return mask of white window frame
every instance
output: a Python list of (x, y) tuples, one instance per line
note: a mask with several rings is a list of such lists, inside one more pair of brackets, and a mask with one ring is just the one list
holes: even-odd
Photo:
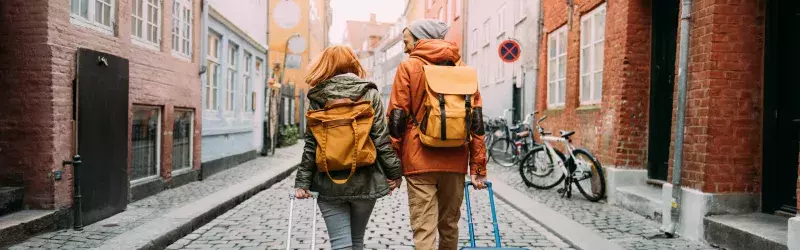
[(518, 4), (517, 9), (516, 20), (516, 24), (518, 24), (525, 20), (527, 17), (527, 13), (526, 6), (527, 8), (526, 1), (527, 0), (518, 0), (516, 1)]
[(601, 103), (602, 97), (602, 93), (604, 53), (605, 19), (606, 13), (606, 5), (603, 3), (592, 11), (582, 16), (581, 23), (580, 78), (580, 93), (579, 97), (581, 105), (595, 105)]
[[(70, 0), (70, 22), (76, 25), (92, 29), (106, 34), (113, 35), (115, 25), (116, 25), (116, 0)], [(107, 25), (102, 22), (103, 21), (97, 22), (97, 4), (109, 5), (108, 11), (109, 9), (108, 23)], [(87, 8), (87, 12), (85, 17), (79, 14), (82, 4), (86, 4)], [(78, 6), (77, 10), (72, 9), (73, 2), (77, 2)]]
[[(160, 48), (160, 44), (162, 40), (162, 35), (161, 31), (162, 27), (162, 19), (163, 7), (162, 0), (136, 0), (131, 0), (132, 8), (138, 3), (142, 2), (142, 9), (141, 16), (137, 16), (134, 10), (131, 10), (131, 36), (135, 44), (142, 45), (149, 48), (158, 50)], [(156, 7), (157, 13), (155, 16), (157, 20), (149, 20), (151, 7)], [(142, 33), (140, 37), (135, 31), (136, 30), (137, 22), (141, 22)], [(154, 26), (155, 30), (155, 34), (150, 34), (149, 28)], [(156, 3), (153, 5), (153, 1)], [(151, 36), (155, 35), (155, 37)]]
[(455, 14), (455, 18), (459, 18), (461, 15), (462, 4), (462, 0), (455, 0), (455, 11), (454, 9)]
[[(146, 182), (155, 179), (160, 178), (161, 168), (161, 159), (162, 147), (161, 142), (162, 138), (161, 136), (163, 129), (162, 118), (163, 112), (161, 108), (156, 106), (134, 106), (133, 109), (136, 110), (156, 110), (158, 114), (156, 118), (157, 123), (156, 134), (156, 149), (155, 156), (156, 160), (155, 163), (155, 167), (156, 171), (154, 175), (143, 177), (138, 179), (130, 180), (130, 184), (133, 185)], [(132, 144), (132, 139), (128, 141)]]
[(443, 16), (445, 15), (444, 8), (442, 7), (440, 7), (438, 13), (438, 19), (444, 22), (447, 22), (447, 17)]
[(174, 0), (173, 9), (173, 20), (172, 39), (173, 37), (172, 46), (173, 54), (185, 57), (191, 59), (192, 55), (192, 42), (193, 16), (193, 6), (191, 0)]
[(491, 40), (490, 38), (491, 34), (490, 29), (491, 29), (490, 25), (491, 21), (491, 18), (489, 18), (484, 22), (483, 27), (483, 31), (482, 31), (484, 35), (483, 38), (484, 41), (483, 42), (484, 46), (488, 46)]
[(243, 78), (239, 94), (240, 96), (241, 109), (240, 109), (242, 113), (248, 114), (252, 112), (248, 106), (250, 98), (250, 94), (252, 91), (252, 71), (254, 62), (252, 54), (244, 49), (244, 55), (242, 58), (243, 68), (242, 66)]
[(234, 43), (229, 41), (226, 47), (227, 51), (226, 56), (226, 76), (225, 103), (225, 112), (231, 114), (236, 110), (237, 103), (236, 102), (236, 94), (237, 90), (236, 77), (238, 73), (237, 69), (238, 59), (238, 54), (239, 46)]
[[(221, 45), (222, 37), (214, 32), (210, 30), (207, 38), (209, 46), (206, 66), (207, 64), (207, 76), (205, 88), (206, 92), (204, 104), (204, 110), (208, 111), (219, 112), (219, 97), (220, 77), (222, 72), (220, 60), (221, 54)], [(212, 48), (210, 40), (215, 38), (216, 42), (212, 53)]]
[(454, 0), (447, 0), (446, 4), (447, 6), (448, 11), (447, 20), (447, 24), (450, 25), (452, 24), (455, 17), (454, 12)]
[(497, 37), (503, 36), (505, 33), (505, 11), (506, 7), (504, 3), (498, 10), (496, 14), (497, 18), (496, 23), (496, 27)]
[(491, 51), (490, 47), (488, 44), (485, 46), (483, 46), (483, 52), (481, 56), (482, 57), (483, 67), (485, 74), (484, 82), (484, 86), (489, 86), (494, 79), (494, 71), (490, 69), (491, 65), (489, 58)]
[(477, 52), (478, 44), (478, 29), (473, 29), (472, 32), (472, 34), (470, 38), (470, 42), (469, 49), (470, 47), (470, 52), (475, 53)]
[[(265, 70), (264, 66), (265, 67), (264, 61), (265, 60), (260, 57), (256, 56), (254, 70), (255, 68), (256, 79), (255, 84), (253, 84), (253, 88), (257, 88), (255, 86), (259, 83), (264, 82)], [(251, 94), (253, 99), (251, 99), (250, 103), (249, 101), (250, 107), (249, 109), (253, 112), (255, 112), (257, 108), (257, 99), (255, 94)], [(264, 108), (268, 109), (268, 106)], [(255, 90), (252, 92), (256, 92)], [(260, 62), (260, 67), (259, 65)], [(269, 105), (264, 105), (267, 106)]]
[[(495, 76), (494, 80), (496, 84), (500, 84), (504, 82), (505, 74), (505, 65), (506, 63), (500, 58), (499, 54), (495, 53), (493, 57), (495, 58), (496, 62), (495, 64), (496, 68), (494, 69), (495, 75)], [(497, 37), (496, 43), (497, 43), (495, 47), (501, 46), (500, 45), (504, 39), (501, 37)], [(487, 56), (492, 56), (491, 54), (487, 54)]]
[[(566, 71), (568, 39), (567, 26), (563, 24), (563, 26), (548, 34), (547, 65), (547, 108), (557, 108), (565, 106), (566, 98)], [(563, 74), (561, 71), (561, 66), (563, 62)]]

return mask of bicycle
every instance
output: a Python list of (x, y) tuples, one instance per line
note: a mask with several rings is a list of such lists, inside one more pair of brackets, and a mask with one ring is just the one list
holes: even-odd
[(522, 124), (510, 128), (506, 126), (505, 129), (505, 134), (511, 136), (507, 136), (497, 139), (490, 147), (490, 152), (492, 160), (499, 165), (507, 167), (514, 166), (523, 156), (537, 145), (532, 135), (531, 130), (529, 127), (530, 123), (529, 121), (534, 117), (534, 114), (529, 114), (524, 120)]
[[(542, 128), (540, 123), (548, 117), (544, 116), (536, 122), (537, 129), (541, 135), (542, 144), (527, 153), (519, 163), (519, 171), (525, 185), (539, 189), (550, 189), (564, 181), (564, 187), (558, 190), (562, 198), (572, 198), (572, 184), (578, 187), (579, 192), (589, 201), (596, 202), (604, 198), (606, 185), (603, 170), (600, 163), (588, 150), (574, 147), (570, 137), (576, 133), (572, 131), (560, 131), (560, 136), (556, 137)], [(552, 147), (551, 142), (560, 142), (564, 144), (566, 155)], [(561, 173), (552, 174), (559, 169)], [(537, 159), (545, 161), (537, 163)], [(532, 174), (530, 178), (527, 174)]]

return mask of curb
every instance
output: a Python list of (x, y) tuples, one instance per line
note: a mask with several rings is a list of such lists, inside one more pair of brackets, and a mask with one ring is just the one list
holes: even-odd
[(563, 215), (556, 211), (532, 199), (523, 193), (509, 186), (504, 183), (492, 180), (493, 189), (496, 196), (525, 215), (538, 223), (577, 249), (586, 250), (592, 250), (596, 249), (603, 250), (620, 250), (625, 249), (620, 246), (601, 236), (592, 230)]
[(174, 242), (178, 240), (233, 208), (259, 192), (268, 188), (289, 176), (296, 170), (297, 165), (289, 166), (276, 166), (268, 170), (263, 171), (244, 181), (216, 192), (204, 198), (169, 211), (162, 216), (115, 237), (92, 249), (164, 249)]

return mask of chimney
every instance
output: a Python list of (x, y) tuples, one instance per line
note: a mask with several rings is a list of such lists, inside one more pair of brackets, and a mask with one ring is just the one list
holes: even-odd
[(370, 23), (374, 23), (378, 22), (376, 20), (376, 15), (375, 13), (371, 13), (370, 16)]

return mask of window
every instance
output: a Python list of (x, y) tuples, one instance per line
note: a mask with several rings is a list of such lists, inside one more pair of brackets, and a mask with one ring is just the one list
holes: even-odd
[(236, 82), (238, 50), (238, 46), (232, 43), (228, 44), (227, 73), (227, 77), (225, 94), (226, 102), (225, 111), (230, 112), (234, 111), (236, 92)]
[(112, 23), (114, 19), (114, 0), (70, 0), (70, 10), (71, 16), (79, 19), (101, 29), (110, 31), (113, 27)]
[(499, 36), (503, 35), (505, 31), (504, 26), (505, 28), (505, 5), (503, 5), (497, 12), (496, 26), (497, 36)]
[(132, 36), (150, 44), (156, 45), (160, 42), (161, 10), (161, 0), (132, 0), (132, 15), (131, 26)]
[(159, 175), (160, 155), (160, 133), (161, 129), (160, 118), (160, 109), (157, 107), (134, 107), (134, 111), (132, 125), (132, 149), (131, 174), (130, 181), (135, 182), (150, 177), (155, 177)]
[(172, 167), (173, 171), (188, 169), (191, 169), (192, 165), (193, 145), (193, 134), (194, 112), (189, 110), (176, 109), (174, 114), (175, 116), (173, 126), (173, 138)]
[(547, 78), (548, 86), (547, 84), (548, 94), (547, 92), (548, 107), (563, 107), (565, 103), (566, 93), (566, 67), (567, 53), (566, 49), (567, 43), (567, 27), (565, 25), (548, 35), (548, 59), (547, 66), (548, 74)]
[[(495, 73), (496, 71), (495, 79), (496, 83), (502, 83), (504, 79), (505, 67), (506, 63), (501, 59), (497, 53), (493, 54), (487, 54), (487, 56), (490, 56), (496, 59), (493, 60), (496, 60), (495, 67), (496, 65)], [(502, 43), (503, 39), (502, 37), (498, 37), (497, 39), (496, 46), (498, 46)]]
[(243, 85), (239, 92), (241, 104), (241, 110), (244, 112), (250, 112), (252, 111), (249, 104), (251, 99), (250, 94), (252, 90), (252, 79), (251, 75), (252, 71), (252, 63), (253, 63), (251, 53), (245, 52), (243, 64)]
[(455, 0), (455, 8), (454, 13), (455, 11), (455, 18), (460, 17), (460, 16), (462, 9), (461, 5), (462, 0)]
[(220, 68), (219, 55), (220, 49), (220, 37), (212, 32), (209, 32), (208, 40), (207, 73), (208, 78), (206, 82), (204, 104), (206, 110), (214, 111), (218, 110), (218, 103)]
[[(264, 68), (263, 59), (259, 58), (257, 58), (255, 63), (256, 81), (259, 82), (263, 82), (264, 80), (262, 77), (264, 76), (263, 71), (264, 73)], [(255, 111), (256, 109), (256, 101), (258, 100), (255, 100), (256, 95), (252, 93), (250, 104), (250, 111)], [(265, 107), (267, 106), (269, 105), (265, 105)]]
[(470, 42), (469, 47), (471, 52), (475, 52), (477, 48), (477, 43), (478, 31), (479, 30), (475, 29), (472, 31), (472, 35), (470, 38)]
[(455, 17), (454, 12), (454, 8), (453, 3), (454, 5), (454, 0), (447, 0), (448, 11), (447, 20), (448, 25), (452, 24), (453, 20)]
[(585, 15), (581, 19), (581, 27), (580, 76), (580, 104), (596, 104), (601, 102), (602, 96), (602, 80), (603, 70), (604, 50), (605, 12), (606, 12), (605, 3), (594, 10)]
[(517, 1), (518, 5), (517, 7), (516, 22), (518, 23), (525, 19), (527, 15), (526, 4), (526, 0), (519, 0)]
[(484, 23), (483, 26), (484, 40), (485, 41), (483, 41), (485, 45), (489, 45), (487, 44), (491, 41), (490, 38), (490, 23), (491, 19), (487, 19)]
[(493, 70), (490, 70), (490, 62), (489, 58), (491, 51), (490, 46), (484, 46), (482, 56), (481, 54), (483, 64), (484, 64), (482, 68), (485, 73), (484, 84), (486, 86), (488, 86), (490, 82), (494, 79), (493, 72)]
[(445, 12), (444, 14), (444, 9), (441, 7), (440, 6), (438, 13), (438, 19), (444, 22), (446, 22), (447, 21), (445, 15), (444, 17)]
[(192, 2), (188, 0), (174, 0), (173, 11), (173, 27), (172, 34), (173, 32), (172, 50), (182, 55), (189, 57), (191, 57), (192, 21), (193, 23), (192, 8)]

